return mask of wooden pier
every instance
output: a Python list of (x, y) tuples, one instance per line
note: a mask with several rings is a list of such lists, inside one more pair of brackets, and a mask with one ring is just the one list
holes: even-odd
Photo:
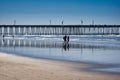
[(0, 25), (0, 36), (17, 36), (22, 35), (20, 36), (29, 35), (119, 35), (120, 33), (120, 25)]

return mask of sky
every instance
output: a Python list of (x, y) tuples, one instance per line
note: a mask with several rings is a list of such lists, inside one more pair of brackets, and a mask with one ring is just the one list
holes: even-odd
[(60, 23), (63, 21), (65, 22), (63, 23), (67, 25), (70, 24), (72, 25), (77, 24), (75, 25), (81, 24), (81, 19), (83, 22), (83, 24), (87, 25), (92, 24), (92, 21), (94, 21), (94, 24), (102, 24), (100, 25), (107, 24), (114, 24), (119, 25), (120, 23), (120, 0), (0, 0), (0, 25), (12, 25), (14, 24), (14, 20), (16, 20), (16, 24), (23, 25), (28, 25), (26, 24), (33, 25), (41, 25), (45, 24), (46, 25), (50, 24), (50, 20), (51, 20), (51, 24), (56, 25), (62, 24)]

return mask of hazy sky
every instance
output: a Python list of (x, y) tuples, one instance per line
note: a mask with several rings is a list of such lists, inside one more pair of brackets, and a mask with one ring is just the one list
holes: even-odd
[(91, 24), (92, 22), (93, 19), (95, 23), (96, 24), (120, 24), (120, 0), (0, 0), (0, 24), (13, 24), (14, 20), (16, 20), (17, 24), (49, 24), (50, 19), (53, 25), (54, 24), (61, 24), (61, 21), (64, 20), (64, 24), (80, 24), (81, 20), (85, 21), (84, 22), (84, 24)]

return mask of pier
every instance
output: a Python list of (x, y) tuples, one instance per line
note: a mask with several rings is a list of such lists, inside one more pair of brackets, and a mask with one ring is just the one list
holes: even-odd
[(0, 25), (0, 36), (17, 36), (32, 35), (119, 35), (120, 33), (120, 25)]

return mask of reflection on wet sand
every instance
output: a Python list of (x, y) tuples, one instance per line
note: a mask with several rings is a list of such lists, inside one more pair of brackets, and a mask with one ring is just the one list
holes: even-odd
[(34, 40), (22, 39), (1, 39), (0, 42), (0, 47), (32, 47), (47, 48), (62, 48), (66, 51), (73, 48), (79, 49), (80, 47), (80, 49), (84, 48), (91, 49), (112, 49), (112, 50), (116, 49), (114, 50), (118, 49), (119, 51), (120, 47), (115, 46), (111, 46), (97, 45), (91, 45), (81, 44), (77, 43), (79, 44), (74, 43), (70, 43), (58, 42), (51, 42), (38, 40)]
[(65, 41), (63, 44), (63, 48), (65, 51), (69, 50), (70, 46), (68, 42), (66, 43)]

